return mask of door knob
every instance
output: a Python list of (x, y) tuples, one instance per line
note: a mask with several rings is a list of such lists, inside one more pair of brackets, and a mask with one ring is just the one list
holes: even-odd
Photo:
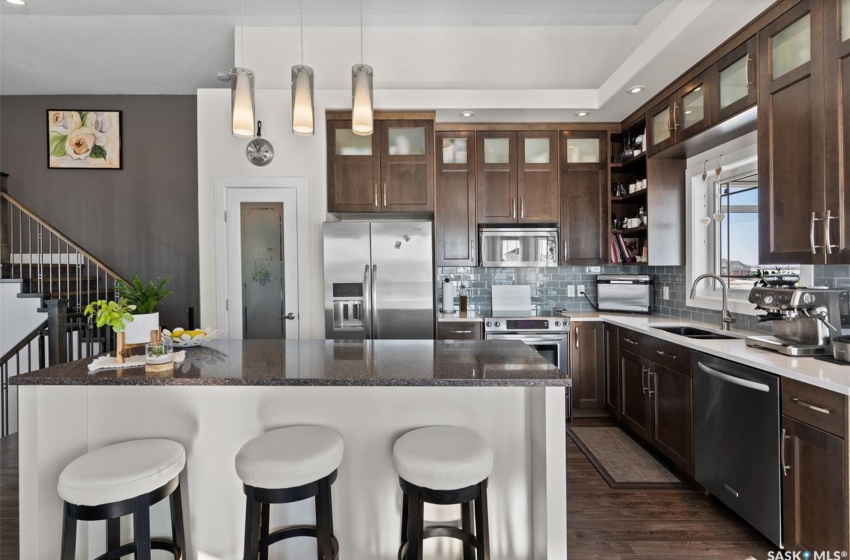
[(277, 319), (294, 320), (296, 318), (294, 313), (292, 311), (284, 316), (277, 317), (279, 318)]

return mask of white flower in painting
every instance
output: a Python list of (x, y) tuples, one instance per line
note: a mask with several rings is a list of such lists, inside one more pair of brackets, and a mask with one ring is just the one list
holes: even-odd
[(94, 131), (96, 138), (96, 144), (102, 146), (106, 146), (108, 142), (108, 134), (112, 126), (107, 112), (89, 112), (86, 117), (85, 127), (89, 128)]
[(83, 125), (78, 112), (70, 111), (50, 111), (48, 116), (49, 120), (49, 126), (56, 129), (63, 134), (67, 134)]
[(74, 130), (69, 134), (66, 140), (66, 153), (74, 159), (83, 159), (89, 156), (96, 143), (96, 132), (88, 127), (82, 127)]

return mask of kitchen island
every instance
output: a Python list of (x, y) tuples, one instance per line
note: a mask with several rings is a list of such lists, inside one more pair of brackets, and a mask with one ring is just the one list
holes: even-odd
[[(21, 558), (59, 557), (62, 503), (55, 489), (59, 473), (73, 459), (91, 450), (121, 441), (143, 438), (169, 438), (181, 443), (187, 450), (187, 466), (182, 476), (189, 559), (239, 559), (244, 526), (244, 495), (233, 465), (235, 454), (244, 443), (263, 432), (288, 425), (315, 424), (338, 430), (345, 442), (345, 454), (333, 491), (335, 527), (343, 558), (396, 559), (401, 523), (401, 493), (391, 457), (393, 442), (409, 430), (428, 425), (451, 425), (472, 428), (492, 444), (496, 458), (489, 489), (492, 559), (565, 559), (566, 553), (565, 388), (571, 380), (521, 342), (469, 341), (320, 341), (220, 340), (187, 351), (186, 361), (169, 374), (145, 374), (143, 368), (87, 372), (87, 359), (12, 378), (20, 387), (20, 470)], [(105, 550), (105, 523), (79, 524), (78, 555), (92, 558)], [(273, 508), (272, 525), (311, 523), (314, 519), (312, 500)], [(307, 557), (315, 551), (314, 540), (297, 539), (274, 546), (270, 558)], [(426, 543), (426, 554), (452, 558), (460, 551), (456, 540), (432, 539)], [(169, 534), (167, 502), (159, 502), (152, 510), (153, 535)], [(434, 506), (425, 511), (426, 521), (460, 520), (459, 508)], [(122, 537), (130, 541), (131, 523), (123, 519)]]

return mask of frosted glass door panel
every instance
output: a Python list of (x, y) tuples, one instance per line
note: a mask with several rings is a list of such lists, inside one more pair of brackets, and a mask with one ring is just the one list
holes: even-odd
[(657, 145), (671, 138), (670, 121), (670, 113), (668, 109), (657, 114), (652, 117), (653, 145)]
[(445, 138), (443, 141), (443, 164), (466, 164), (468, 160), (468, 144), (466, 138)]
[(525, 138), (524, 142), (525, 156), (525, 164), (546, 164), (550, 163), (550, 140), (547, 138)]
[(282, 317), (284, 309), (283, 219), (283, 203), (252, 203), (242, 202), (241, 207), (242, 245), (243, 327), (243, 339), (276, 339), (285, 338), (285, 326)]
[(344, 129), (336, 129), (335, 134), (336, 155), (351, 156), (372, 156), (372, 136), (359, 136), (354, 134), (352, 130), (346, 128)]
[(425, 128), (409, 128), (388, 128), (389, 155), (408, 156), (420, 156), (425, 155)]
[(842, 42), (845, 41), (850, 40), (850, 0), (842, 0), (840, 7), (841, 33)]
[(703, 121), (705, 113), (704, 106), (704, 90), (701, 86), (682, 97), (682, 128), (686, 129), (693, 125)]
[(484, 138), (484, 164), (506, 164), (510, 163), (510, 142), (508, 138)]
[(811, 60), (811, 26), (810, 15), (807, 14), (771, 38), (772, 46), (772, 74), (773, 80), (780, 77)]
[(735, 62), (724, 70), (720, 72), (720, 108), (723, 109), (735, 102), (746, 97), (749, 93), (748, 86), (747, 68), (748, 58), (745, 56)]
[(567, 139), (567, 157), (568, 163), (600, 163), (600, 143), (599, 139), (594, 138), (592, 139)]

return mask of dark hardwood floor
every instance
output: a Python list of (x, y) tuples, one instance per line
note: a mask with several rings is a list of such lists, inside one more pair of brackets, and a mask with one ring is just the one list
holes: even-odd
[[(571, 560), (608, 560), (650, 558), (657, 559), (681, 559), (711, 557), (721, 557), (731, 560), (744, 560), (750, 557), (765, 560), (773, 545), (718, 501), (695, 489), (653, 490), (617, 490), (610, 488), (586, 457), (571, 439), (567, 436), (568, 556)], [(611, 418), (575, 418), (573, 425), (615, 425)]]
[[(721, 557), (731, 560), (743, 560), (751, 556), (759, 560), (765, 560), (772, 545), (717, 501), (694, 489), (664, 490), (615, 490), (610, 488), (575, 444), (567, 437), (568, 521), (568, 551), (570, 560), (598, 560)], [(18, 435), (0, 439), (0, 560), (18, 559)], [(576, 425), (610, 425), (610, 420), (588, 418), (575, 421)]]

